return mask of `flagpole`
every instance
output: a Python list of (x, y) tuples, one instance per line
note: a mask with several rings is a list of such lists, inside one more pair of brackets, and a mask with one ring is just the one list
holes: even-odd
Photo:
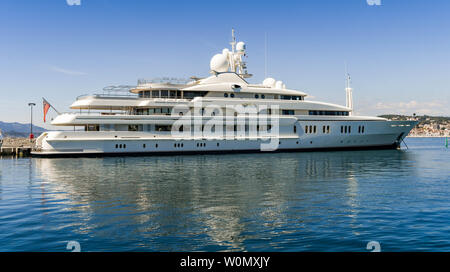
[(30, 106), (30, 133), (29, 138), (31, 142), (34, 137), (32, 128), (33, 124), (33, 106), (37, 105), (34, 103), (28, 103), (28, 106)]

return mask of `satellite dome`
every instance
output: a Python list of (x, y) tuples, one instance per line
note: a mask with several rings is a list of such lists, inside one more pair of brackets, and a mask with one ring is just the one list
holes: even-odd
[(283, 89), (283, 82), (281, 81), (276, 81), (275, 86), (275, 88), (279, 89)]
[(222, 51), (222, 54), (226, 56), (228, 56), (229, 52), (230, 52), (228, 48), (224, 48)]
[(262, 84), (265, 86), (270, 87), (274, 87), (276, 82), (276, 80), (272, 78), (266, 78), (263, 82)]
[(217, 54), (213, 56), (210, 62), (210, 69), (213, 71), (220, 72), (224, 72), (228, 71), (228, 68), (229, 64), (227, 56), (223, 54)]
[(240, 52), (244, 52), (246, 49), (246, 45), (245, 43), (241, 41), (242, 42), (238, 42), (236, 45), (236, 51)]

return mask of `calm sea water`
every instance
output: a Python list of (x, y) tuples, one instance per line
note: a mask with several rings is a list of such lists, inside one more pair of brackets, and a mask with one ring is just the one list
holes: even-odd
[(223, 155), (62, 159), (0, 159), (0, 251), (66, 251), (67, 241), (78, 241), (82, 251), (367, 251), (366, 246), (369, 241), (379, 241), (382, 251), (450, 251), (450, 150), (446, 149), (442, 138), (408, 139), (408, 149), (399, 150)]

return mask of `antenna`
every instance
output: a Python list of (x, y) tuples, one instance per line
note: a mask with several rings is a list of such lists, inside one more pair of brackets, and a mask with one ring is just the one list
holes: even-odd
[(235, 53), (235, 47), (236, 43), (235, 32), (234, 28), (232, 28), (232, 42), (230, 43), (232, 47), (232, 53)]
[(263, 78), (267, 78), (267, 73), (268, 75), (267, 69), (268, 65), (267, 64), (267, 60), (268, 58), (267, 59), (268, 44), (267, 46), (268, 42), (268, 36), (266, 31), (265, 34), (265, 77)]
[(352, 115), (353, 111), (353, 104), (352, 89), (350, 85), (351, 81), (351, 78), (349, 73), (348, 72), (348, 67), (346, 62), (345, 61), (345, 65), (346, 83), (346, 89), (345, 87), (346, 93), (346, 107), (351, 109), (350, 115)]

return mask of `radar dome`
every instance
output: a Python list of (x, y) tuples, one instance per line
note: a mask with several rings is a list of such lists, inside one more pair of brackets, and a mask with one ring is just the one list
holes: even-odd
[(241, 52), (245, 51), (246, 49), (246, 45), (245, 43), (241, 41), (240, 43), (239, 41), (236, 45), (236, 51)]
[(263, 85), (269, 87), (274, 87), (276, 82), (276, 80), (272, 78), (267, 78), (263, 81)]
[(279, 89), (283, 89), (283, 82), (281, 81), (277, 81), (275, 84), (275, 88)]
[(217, 72), (224, 72), (228, 71), (228, 68), (229, 64), (227, 56), (226, 56), (223, 54), (217, 54), (213, 56), (210, 62), (210, 69)]
[(224, 48), (222, 51), (222, 54), (226, 56), (228, 56), (229, 52), (230, 52), (228, 48)]

